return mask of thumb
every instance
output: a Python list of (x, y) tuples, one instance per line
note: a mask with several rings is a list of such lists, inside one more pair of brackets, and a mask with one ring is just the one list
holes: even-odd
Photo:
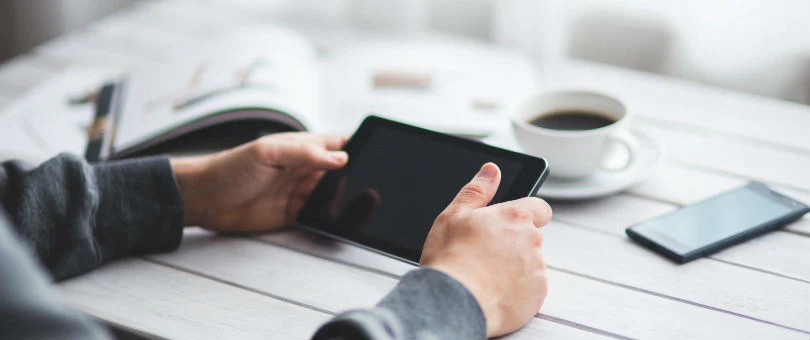
[(499, 186), (501, 178), (501, 173), (496, 164), (490, 162), (483, 165), (482, 167), (472, 180), (461, 189), (455, 198), (448, 207), (447, 210), (465, 210), (485, 207), (493, 198)]

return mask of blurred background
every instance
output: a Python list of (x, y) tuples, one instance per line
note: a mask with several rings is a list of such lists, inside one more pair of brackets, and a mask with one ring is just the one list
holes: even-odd
[[(285, 23), (299, 29), (349, 27), (355, 31), (413, 34), (436, 32), (457, 35), (520, 49), (541, 61), (550, 63), (568, 59), (580, 59), (604, 63), (671, 76), (750, 93), (810, 104), (810, 0), (691, 0), (669, 1), (629, 0), (409, 0), (197, 0), (200, 7), (222, 5), (250, 12), (261, 20)], [(54, 37), (82, 29), (91, 22), (131, 7), (160, 1), (121, 0), (6, 0), (0, 3), (0, 60), (12, 58)]]

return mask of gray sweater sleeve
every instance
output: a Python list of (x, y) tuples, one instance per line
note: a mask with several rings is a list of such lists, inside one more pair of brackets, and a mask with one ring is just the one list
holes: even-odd
[(0, 168), (0, 203), (7, 213), (18, 237), (30, 247), (55, 280), (59, 280), (89, 271), (112, 259), (138, 254), (168, 251), (177, 248), (181, 239), (183, 211), (182, 201), (169, 160), (159, 157), (107, 163), (91, 166), (76, 156), (62, 154), (35, 168), (21, 162), (4, 162)]
[[(165, 158), (153, 158), (91, 166), (74, 156), (64, 154), (54, 158), (35, 168), (25, 163), (11, 161), (0, 164), (0, 265), (0, 339), (107, 339), (108, 335), (103, 328), (68, 307), (51, 288), (43, 267), (56, 279), (62, 279), (89, 271), (112, 259), (134, 254), (172, 250), (178, 246), (182, 233), (182, 203), (169, 161)], [(38, 269), (31, 252), (42, 266)], [(27, 245), (28, 251), (20, 243)]]
[(47, 276), (12, 233), (10, 224), (0, 208), (0, 339), (14, 340), (19, 339), (57, 339), (76, 340), (80, 339), (93, 340), (109, 339), (109, 336), (102, 327), (94, 323), (88, 318), (70, 309), (56, 292), (52, 290)]
[(346, 340), (350, 339), (367, 340), (416, 340), (464, 339), (469, 340), (484, 339), (486, 335), (485, 317), (476, 299), (462, 284), (442, 272), (428, 268), (422, 268), (406, 274), (397, 286), (374, 309), (349, 311), (338, 315), (320, 328), (313, 336), (312, 340)]

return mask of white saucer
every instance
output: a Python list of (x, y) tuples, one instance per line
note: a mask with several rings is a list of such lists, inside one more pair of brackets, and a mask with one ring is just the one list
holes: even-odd
[[(647, 134), (637, 130), (632, 130), (633, 135), (637, 138), (639, 146), (630, 165), (621, 171), (610, 171), (600, 170), (592, 176), (585, 179), (567, 180), (551, 177), (547, 178), (540, 188), (538, 197), (556, 200), (570, 200), (595, 198), (610, 195), (621, 191), (648, 178), (662, 158), (662, 150), (658, 143)], [(552, 162), (550, 170), (553, 175), (554, 165)]]

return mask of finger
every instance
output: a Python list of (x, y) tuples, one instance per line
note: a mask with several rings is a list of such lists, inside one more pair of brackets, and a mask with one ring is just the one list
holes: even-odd
[(550, 222), (552, 215), (551, 209), (547, 202), (537, 197), (527, 197), (507, 202), (499, 203), (489, 208), (499, 209), (508, 218), (514, 220), (520, 220), (524, 219), (531, 220), (534, 226), (539, 227), (544, 226)]
[(348, 155), (343, 151), (332, 151), (328, 150), (322, 146), (310, 143), (298, 142), (284, 142), (268, 140), (260, 140), (256, 145), (256, 150), (260, 159), (263, 163), (271, 166), (288, 167), (329, 170), (341, 168), (348, 162)]
[(323, 134), (321, 135), (313, 135), (316, 137), (316, 141), (318, 141), (328, 150), (338, 150), (342, 149), (348, 140), (348, 136), (340, 135)]
[(316, 134), (304, 132), (295, 132), (293, 133), (286, 133), (275, 135), (271, 137), (278, 137), (285, 141), (310, 143), (322, 146), (329, 150), (340, 150), (348, 140), (348, 136), (333, 134)]
[(493, 163), (485, 163), (472, 180), (462, 188), (445, 211), (452, 211), (472, 209), (484, 207), (492, 200), (499, 186), (501, 175), (499, 168)]
[(291, 195), (290, 195), (286, 210), (287, 223), (291, 225), (296, 222), (299, 213), (308, 198), (317, 185), (324, 173), (323, 171), (317, 171), (306, 174), (303, 178), (299, 180)]
[(293, 196), (306, 200), (314, 190), (325, 173), (324, 171), (315, 171), (307, 174), (301, 179), (294, 191)]
[(539, 267), (544, 270), (547, 268), (546, 262), (541, 248), (537, 248), (535, 256), (539, 261)]

